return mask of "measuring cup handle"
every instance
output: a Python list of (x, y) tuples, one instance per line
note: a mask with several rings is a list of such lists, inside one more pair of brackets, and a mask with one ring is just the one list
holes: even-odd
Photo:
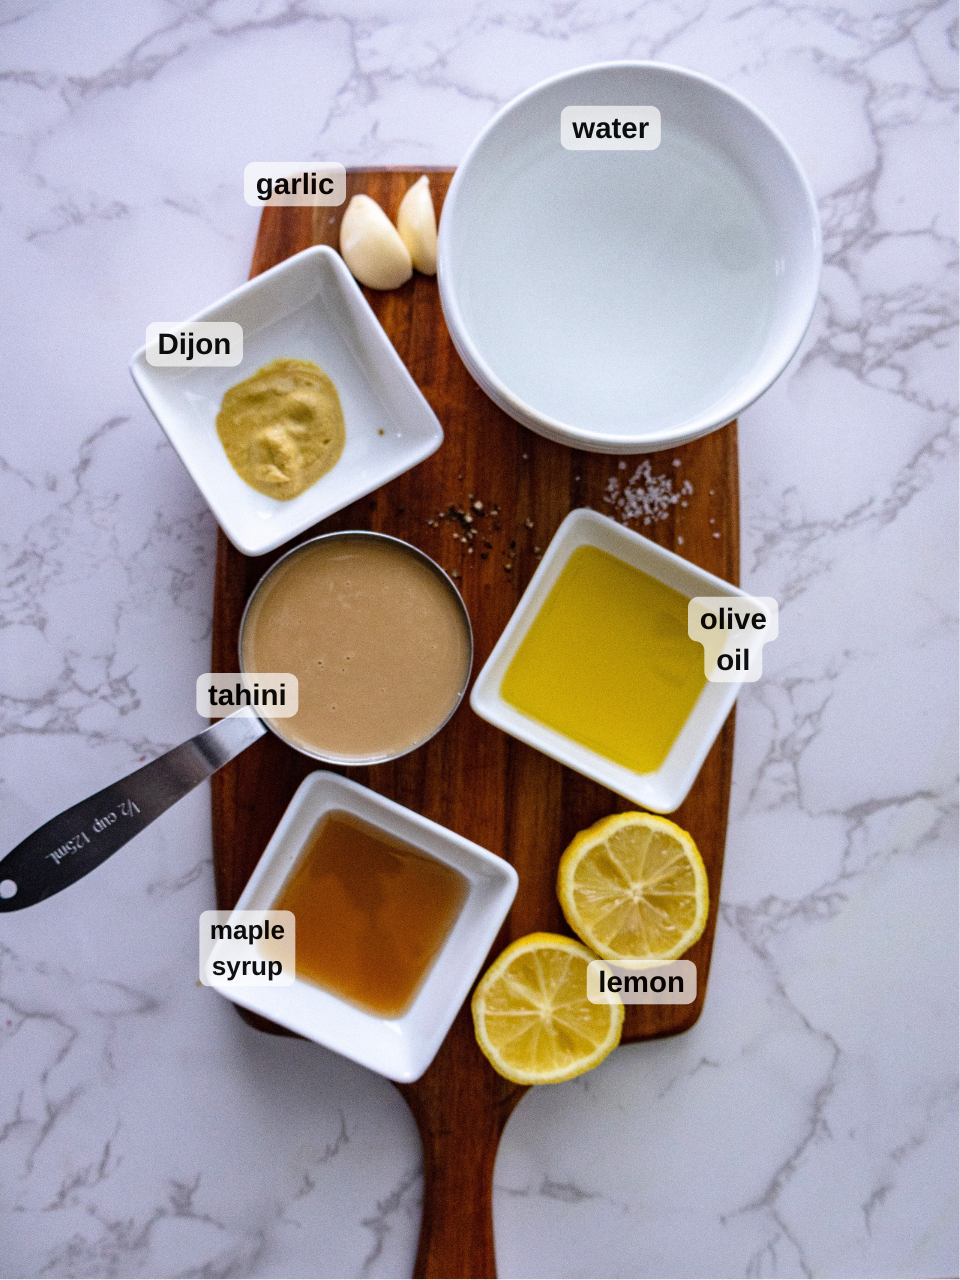
[(216, 723), (133, 773), (69, 808), (40, 827), (0, 861), (0, 913), (21, 910), (54, 895), (92, 871), (180, 799), (267, 732), (265, 724), (245, 708)]

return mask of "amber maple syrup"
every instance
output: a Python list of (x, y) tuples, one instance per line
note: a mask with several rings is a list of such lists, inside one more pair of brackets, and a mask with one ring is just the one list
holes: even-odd
[(453, 926), (467, 895), (467, 880), (461, 873), (348, 813), (335, 811), (322, 818), (274, 905), (274, 909), (292, 911), (296, 918), (296, 974), (380, 1017), (395, 1018), (406, 1012)]

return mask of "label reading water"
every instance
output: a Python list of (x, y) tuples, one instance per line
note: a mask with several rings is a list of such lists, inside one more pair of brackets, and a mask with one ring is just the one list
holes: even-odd
[(146, 361), (153, 367), (182, 367), (205, 366), (232, 367), (240, 364), (243, 357), (243, 327), (237, 322), (155, 322), (148, 325), (146, 331)]
[(693, 597), (688, 604), (688, 636), (703, 645), (705, 677), (708, 681), (720, 683), (754, 682), (762, 676), (762, 653), (764, 644), (778, 637), (778, 602), (770, 597), (726, 596), (722, 597)]
[(204, 985), (217, 987), (227, 993), (240, 986), (288, 986), (295, 981), (295, 917), (292, 912), (280, 910), (263, 910), (217, 911), (212, 910), (201, 913), (199, 925), (199, 978)]
[(344, 202), (346, 195), (346, 171), (342, 164), (335, 162), (304, 161), (300, 162), (254, 162), (247, 165), (244, 171), (244, 196), (247, 203), (256, 206), (337, 206)]
[(659, 147), (661, 138), (661, 117), (658, 109), (651, 106), (568, 106), (561, 111), (560, 138), (563, 147), (570, 150), (652, 150)]
[(224, 717), (232, 714), (239, 708), (248, 708), (271, 719), (292, 717), (298, 712), (298, 679), (294, 674), (281, 672), (245, 675), (244, 673), (206, 673), (198, 677), (196, 684), (196, 708), (199, 715), (208, 718)]
[(694, 961), (680, 960), (668, 964), (640, 970), (628, 970), (613, 966), (601, 960), (589, 962), (587, 969), (587, 994), (589, 1001), (595, 1004), (689, 1004), (695, 1000), (697, 989), (697, 970)]

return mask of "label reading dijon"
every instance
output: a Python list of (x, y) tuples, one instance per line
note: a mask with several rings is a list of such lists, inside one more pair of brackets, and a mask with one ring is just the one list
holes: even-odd
[(232, 367), (240, 364), (243, 357), (243, 328), (238, 322), (194, 322), (155, 322), (148, 325), (146, 331), (146, 361), (153, 367), (186, 367), (205, 366)]

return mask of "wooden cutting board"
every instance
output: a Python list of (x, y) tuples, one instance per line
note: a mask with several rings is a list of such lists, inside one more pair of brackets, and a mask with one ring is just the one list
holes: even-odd
[[(507, 418), (474, 383), (456, 354), (445, 327), (435, 279), (417, 275), (400, 290), (384, 293), (365, 290), (369, 303), (443, 425), (446, 441), (431, 459), (302, 535), (299, 542), (325, 530), (370, 529), (391, 533), (418, 546), (457, 578), (475, 630), (475, 674), (485, 662), (561, 520), (580, 505), (617, 517), (610, 492), (677, 493), (689, 482), (682, 503), (656, 502), (667, 518), (633, 518), (629, 526), (733, 584), (738, 581), (739, 547), (736, 423), (689, 445), (645, 457), (650, 471), (632, 480), (643, 459), (580, 453), (547, 441)], [(519, 893), (490, 958), (516, 937), (538, 930), (568, 933), (554, 890), (558, 857), (576, 833), (607, 814), (634, 806), (478, 719), (465, 700), (453, 718), (429, 744), (395, 763), (340, 771), (510, 860), (519, 872)], [(499, 1139), (511, 1111), (526, 1090), (498, 1077), (476, 1047), (468, 1004), (463, 1007), (435, 1060), (420, 1081), (399, 1087), (416, 1117), (424, 1148), (424, 1202), (416, 1277), (491, 1277), (496, 1275), (491, 1204), (493, 1170)], [(218, 906), (232, 908), (297, 786), (317, 765), (269, 734), (213, 777), (213, 837)], [(627, 1007), (623, 1042), (683, 1033), (697, 1021), (706, 991), (722, 868), (734, 739), (732, 713), (685, 803), (672, 817), (692, 833), (707, 865), (712, 907), (705, 934), (687, 956), (699, 967), (696, 1003)], [(212, 670), (234, 669), (240, 620), (247, 595), (280, 551), (255, 559), (242, 556), (220, 532), (216, 570)], [(316, 242), (337, 245), (342, 207), (264, 209), (253, 261), (252, 276)], [(423, 170), (389, 169), (348, 173), (347, 198), (365, 191), (394, 218), (402, 195)], [(453, 171), (431, 170), (431, 185), (438, 212)], [(262, 1030), (281, 1030), (254, 1015), (243, 1015)], [(466, 527), (477, 530), (471, 542), (462, 541)], [(475, 517), (467, 527), (458, 512)]]

